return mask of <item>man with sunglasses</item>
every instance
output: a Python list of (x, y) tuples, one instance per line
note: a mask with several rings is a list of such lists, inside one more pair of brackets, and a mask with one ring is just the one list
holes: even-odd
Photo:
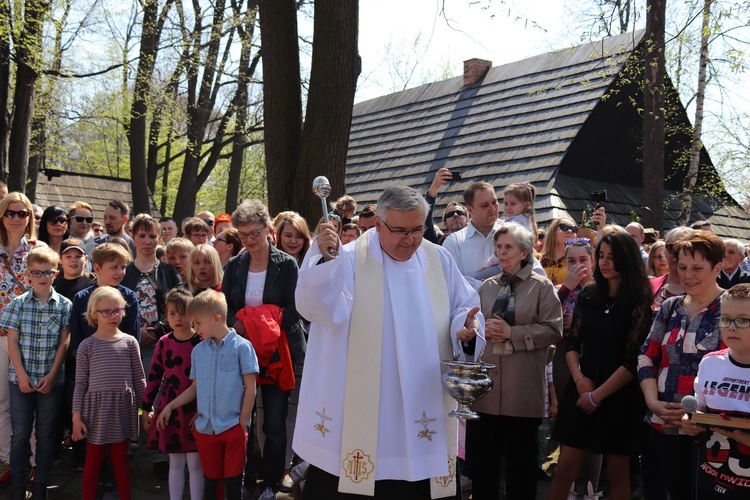
[(458, 202), (449, 202), (443, 216), (443, 224), (445, 237), (466, 227), (469, 224), (468, 213), (465, 207)]

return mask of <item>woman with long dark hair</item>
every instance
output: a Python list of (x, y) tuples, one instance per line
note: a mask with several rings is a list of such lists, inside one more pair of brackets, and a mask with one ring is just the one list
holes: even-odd
[(51, 206), (44, 210), (40, 223), (38, 239), (46, 244), (59, 254), (61, 243), (69, 236), (68, 213), (65, 209), (59, 206)]
[(637, 245), (631, 236), (621, 230), (612, 230), (603, 236), (596, 247), (595, 256), (597, 265), (594, 271), (594, 284), (585, 287), (581, 292), (576, 303), (570, 333), (566, 339), (566, 358), (572, 377), (562, 397), (552, 438), (561, 443), (560, 457), (549, 493), (549, 499), (566, 499), (571, 485), (578, 473), (587, 451), (607, 455), (612, 500), (629, 500), (629, 464), (631, 454), (636, 451), (638, 440), (638, 424), (643, 412), (643, 399), (635, 376), (638, 351), (649, 330), (650, 320), (651, 291)]

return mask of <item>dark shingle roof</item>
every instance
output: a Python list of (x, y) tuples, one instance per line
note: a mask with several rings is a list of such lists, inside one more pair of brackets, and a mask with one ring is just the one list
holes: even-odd
[[(392, 184), (409, 185), (423, 192), (427, 190), (436, 171), (442, 167), (462, 172), (463, 179), (441, 189), (436, 214), (440, 215), (447, 202), (462, 199), (463, 190), (474, 181), (487, 181), (500, 191), (510, 183), (525, 181), (533, 183), (537, 191), (536, 214), (541, 226), (564, 213), (580, 220), (577, 206), (588, 198), (588, 191), (579, 180), (596, 179), (612, 183), (598, 187), (615, 192), (617, 183), (629, 194), (617, 200), (623, 207), (612, 207), (615, 213), (627, 214), (641, 205), (638, 187), (633, 185), (634, 179), (640, 185), (640, 151), (624, 140), (617, 146), (629, 156), (612, 162), (610, 171), (606, 172), (609, 141), (615, 142), (643, 124), (636, 112), (618, 111), (614, 103), (603, 98), (642, 39), (642, 31), (617, 36), (489, 69), (485, 77), (473, 85), (463, 86), (463, 75), (359, 103), (354, 107), (346, 169), (346, 191), (361, 204), (374, 203), (384, 188)], [(565, 165), (566, 157), (595, 109), (599, 109), (595, 129), (585, 131), (587, 143), (576, 145), (575, 165)], [(741, 226), (743, 233), (748, 226), (747, 216), (732, 199), (726, 201), (733, 206), (733, 218), (723, 220)], [(580, 152), (590, 150), (600, 155), (582, 166)], [(676, 205), (670, 205), (665, 212), (665, 219), (676, 218)], [(710, 204), (703, 204), (696, 211), (704, 211)], [(627, 99), (624, 91), (617, 99)], [(563, 179), (566, 174), (576, 176)]]
[[(35, 203), (43, 208), (55, 205), (61, 206), (66, 209), (76, 201), (83, 201), (92, 206), (95, 218), (100, 219), (108, 203), (113, 200), (119, 200), (125, 202), (132, 210), (133, 202), (130, 180), (110, 177), (54, 170), (51, 177), (42, 172), (38, 173)], [(152, 199), (151, 204), (151, 215), (157, 217), (161, 216)]]

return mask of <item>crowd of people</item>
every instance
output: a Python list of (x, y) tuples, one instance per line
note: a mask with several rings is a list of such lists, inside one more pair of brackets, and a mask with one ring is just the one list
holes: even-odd
[[(183, 498), (187, 471), (190, 498), (275, 499), (278, 491), (293, 491), (306, 499), (393, 498), (459, 498), (470, 489), (474, 499), (536, 499), (538, 479), (550, 480), (549, 499), (598, 498), (603, 485), (611, 499), (628, 499), (636, 489), (644, 499), (747, 498), (750, 494), (750, 434), (734, 428), (695, 425), (681, 403), (685, 396), (696, 396), (699, 410), (741, 419), (750, 417), (750, 268), (742, 241), (719, 238), (706, 221), (672, 229), (662, 238), (635, 222), (625, 227), (609, 224), (604, 206), (591, 214), (596, 230), (582, 228), (569, 216), (554, 219), (546, 229), (537, 228), (534, 187), (527, 183), (510, 184), (499, 194), (491, 183), (470, 183), (461, 201), (449, 202), (439, 225), (433, 215), (440, 188), (452, 180), (450, 171), (440, 168), (426, 194), (404, 187), (388, 187), (375, 204), (358, 209), (355, 199), (344, 195), (315, 227), (293, 210), (272, 216), (261, 201), (247, 199), (230, 215), (203, 211), (182, 221), (131, 214), (126, 203), (113, 199), (99, 215), (83, 200), (66, 207), (35, 207), (24, 194), (0, 190), (0, 369), (8, 374), (0, 387), (0, 483), (12, 484), (13, 498), (46, 499), (50, 470), (61, 453), (71, 450), (73, 467), (82, 473), (83, 498), (95, 499), (103, 462), (111, 462), (120, 499), (131, 498), (129, 454), (145, 440), (156, 475), (168, 482), (170, 498)], [(464, 423), (448, 416), (455, 403), (441, 387), (441, 361), (485, 362), (495, 388), (472, 406), (481, 418)], [(552, 478), (542, 468), (549, 436), (561, 447)]]

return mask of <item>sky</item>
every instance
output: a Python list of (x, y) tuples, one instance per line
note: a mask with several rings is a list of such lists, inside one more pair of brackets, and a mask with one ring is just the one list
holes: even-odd
[[(559, 22), (565, 12), (565, 2), (561, 0), (530, 0), (515, 2), (504, 2), (500, 0), (473, 2), (469, 0), (360, 0), (360, 52), (363, 68), (356, 98), (358, 102), (389, 93), (383, 81), (390, 83), (387, 64), (384, 60), (388, 43), (396, 49), (403, 47), (401, 56), (412, 62), (419, 60), (418, 73), (430, 75), (431, 69), (450, 65), (455, 76), (461, 74), (464, 60), (478, 58), (490, 60), (496, 66), (550, 51), (565, 33)], [(425, 82), (418, 78), (406, 87), (413, 87)], [(412, 43), (417, 34), (421, 39), (414, 51)]]

